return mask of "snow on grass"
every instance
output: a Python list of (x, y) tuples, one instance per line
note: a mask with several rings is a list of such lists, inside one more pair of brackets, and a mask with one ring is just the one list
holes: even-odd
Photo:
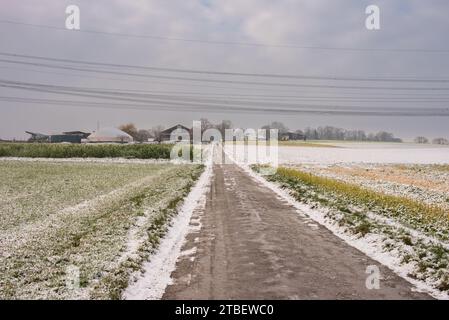
[[(167, 286), (171, 283), (171, 273), (175, 270), (175, 266), (178, 258), (183, 255), (189, 255), (193, 253), (196, 248), (192, 248), (188, 251), (181, 252), (186, 236), (189, 232), (196, 231), (201, 227), (200, 222), (190, 224), (194, 211), (200, 211), (204, 210), (206, 199), (206, 193), (209, 189), (212, 173), (212, 157), (210, 154), (206, 167), (203, 173), (183, 203), (172, 223), (170, 228), (162, 240), (156, 252), (149, 257), (149, 261), (143, 264), (143, 272), (136, 272), (128, 287), (123, 294), (123, 298), (129, 300), (151, 300), (160, 299), (163, 295)], [(213, 149), (209, 151), (213, 154)]]
[[(93, 298), (102, 299), (119, 298), (123, 285), (127, 283), (130, 271), (138, 269), (141, 257), (145, 257), (153, 248), (165, 226), (165, 222), (175, 213), (177, 204), (183, 199), (202, 170), (201, 166), (191, 165), (116, 163), (34, 162), (3, 160), (0, 167), (0, 176), (2, 180), (0, 187), (0, 271), (2, 275), (0, 282), (0, 298), (33, 299), (82, 299)], [(78, 267), (80, 288), (74, 289), (66, 286), (67, 270), (71, 267)], [(134, 239), (139, 240), (134, 246), (129, 243)]]
[(374, 164), (365, 165), (361, 164), (342, 164), (338, 165), (292, 165), (291, 167), (320, 176), (339, 180), (350, 183), (359, 185), (363, 187), (388, 194), (407, 197), (431, 205), (437, 205), (442, 207), (449, 211), (449, 172), (440, 170), (438, 166), (432, 165), (396, 165)]
[(108, 165), (103, 164), (48, 162), (42, 163), (38, 162), (2, 161), (0, 168), (0, 176), (2, 180), (0, 187), (0, 198), (1, 218), (0, 225), (3, 230), (26, 223), (31, 223), (35, 218), (42, 219), (68, 207), (77, 205), (81, 202), (112, 191), (124, 185), (167, 168), (166, 164), (148, 166), (121, 164)]

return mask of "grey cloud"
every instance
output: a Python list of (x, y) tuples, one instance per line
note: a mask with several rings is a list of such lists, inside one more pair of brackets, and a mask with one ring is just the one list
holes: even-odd
[[(256, 42), (335, 47), (388, 48), (437, 48), (448, 49), (445, 41), (449, 25), (446, 15), (449, 10), (449, 2), (442, 0), (355, 1), (283, 0), (278, 1), (258, 0), (187, 1), (183, 0), (154, 1), (38, 1), (25, 0), (3, 3), (0, 20), (12, 20), (39, 24), (63, 26), (65, 17), (64, 11), (67, 4), (79, 4), (82, 17), (81, 28), (133, 34), (158, 35), (175, 38), (187, 38), (220, 41)], [(193, 43), (188, 42), (119, 37), (43, 29), (14, 25), (0, 24), (0, 51), (116, 63), (230, 71), (287, 73), (313, 75), (388, 76), (449, 77), (449, 54), (381, 53), (309, 50)], [(274, 115), (206, 114), (186, 112), (115, 111), (100, 109), (30, 105), (0, 102), (0, 138), (24, 137), (23, 131), (27, 129), (46, 131), (82, 128), (87, 130), (95, 129), (97, 119), (106, 125), (117, 125), (126, 121), (132, 121), (143, 127), (150, 127), (156, 124), (188, 123), (197, 118), (206, 116), (214, 119), (229, 118), (239, 126), (259, 126), (272, 119)], [(352, 127), (362, 126), (369, 130), (386, 129), (410, 138), (416, 133), (434, 135), (449, 135), (446, 119), (382, 119), (306, 116), (278, 116), (292, 128), (310, 125), (331, 124)], [(0, 63), (1, 79), (8, 79), (82, 86), (153, 90), (191, 90), (209, 92), (220, 91), (206, 87), (173, 85), (170, 81), (154, 81), (150, 84), (63, 76), (10, 69), (11, 65)], [(364, 27), (364, 7), (372, 2), (381, 6), (382, 30), (377, 32), (369, 32)], [(46, 94), (39, 94), (2, 88), (0, 94), (28, 97), (56, 97)], [(302, 90), (315, 93), (319, 90)]]

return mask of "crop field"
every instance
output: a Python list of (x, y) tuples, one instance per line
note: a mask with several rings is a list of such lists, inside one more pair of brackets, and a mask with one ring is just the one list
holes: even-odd
[(2, 159), (0, 163), (0, 299), (42, 299), (46, 298), (61, 299), (75, 299), (86, 298), (109, 299), (119, 298), (122, 290), (127, 286), (129, 274), (139, 269), (142, 263), (157, 246), (171, 219), (176, 213), (178, 205), (202, 172), (203, 167), (199, 165), (160, 163), (120, 163), (69, 161), (22, 161)]
[[(313, 165), (350, 164), (429, 164), (449, 165), (449, 146), (423, 145), (404, 143), (391, 143), (371, 142), (367, 143), (341, 142), (336, 141), (332, 142), (327, 141), (323, 142), (305, 142), (288, 141), (280, 142), (275, 149), (277, 162), (282, 165), (308, 164)], [(238, 162), (251, 162), (256, 160), (260, 163), (272, 161), (272, 157), (268, 156), (269, 152), (265, 152), (264, 147), (251, 144), (246, 145), (238, 144), (234, 146), (231, 144), (227, 144), (224, 149)]]
[(438, 206), (449, 211), (449, 166), (441, 165), (394, 164), (393, 165), (383, 164), (335, 164), (318, 166), (310, 165), (293, 165), (292, 167), (324, 177), (332, 178), (342, 181), (356, 184), (372, 190), (392, 195), (407, 197), (430, 205)]
[(374, 163), (401, 164), (449, 164), (449, 147), (445, 146), (421, 145), (402, 143), (347, 143), (334, 143), (332, 148), (305, 148), (279, 147), (279, 162), (283, 164), (296, 164), (300, 163), (319, 164), (356, 163), (363, 163), (367, 164)]

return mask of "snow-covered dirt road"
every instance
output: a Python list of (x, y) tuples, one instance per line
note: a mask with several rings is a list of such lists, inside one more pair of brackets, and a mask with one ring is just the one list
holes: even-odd
[[(346, 243), (326, 229), (300, 213), (291, 205), (279, 197), (271, 190), (256, 181), (237, 165), (214, 165), (211, 187), (207, 195), (204, 211), (200, 214), (201, 229), (195, 228), (188, 234), (180, 257), (172, 274), (172, 283), (165, 290), (163, 299), (425, 299), (430, 298), (427, 294), (415, 292), (413, 286), (393, 272)], [(378, 266), (381, 276), (379, 289), (372, 288), (367, 270), (372, 270)], [(198, 224), (198, 218), (193, 223)]]

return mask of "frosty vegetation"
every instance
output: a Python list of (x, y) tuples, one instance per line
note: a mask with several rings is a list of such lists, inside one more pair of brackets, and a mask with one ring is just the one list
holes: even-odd
[[(86, 298), (109, 299), (119, 298), (131, 272), (139, 269), (143, 260), (156, 248), (178, 206), (202, 171), (202, 166), (194, 165), (111, 163), (53, 162), (23, 162), (4, 160), (0, 168), (1, 183), (0, 188), (0, 274), (0, 299), (49, 299)], [(67, 272), (72, 266), (79, 269), (79, 288), (74, 289), (66, 286)]]

